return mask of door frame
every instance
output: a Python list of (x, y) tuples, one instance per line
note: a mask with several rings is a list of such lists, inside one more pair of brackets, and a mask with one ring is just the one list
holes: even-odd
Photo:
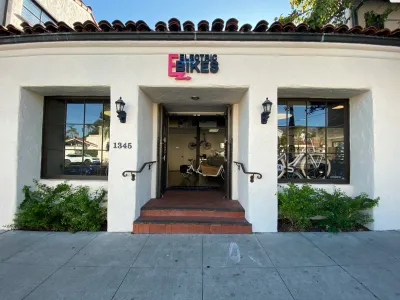
[(157, 144), (157, 183), (156, 198), (161, 198), (163, 195), (167, 187), (168, 177), (168, 145), (169, 123), (169, 117), (168, 112), (165, 108), (163, 104), (158, 104), (158, 121)]
[(232, 111), (233, 105), (228, 104), (226, 108), (225, 117), (225, 156), (226, 160), (225, 165), (225, 178), (224, 182), (225, 188), (225, 199), (232, 199), (232, 172), (233, 150), (233, 130), (232, 115)]

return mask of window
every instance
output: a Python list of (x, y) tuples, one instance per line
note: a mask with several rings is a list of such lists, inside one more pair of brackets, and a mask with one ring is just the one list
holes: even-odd
[(110, 103), (109, 99), (75, 99), (45, 98), (43, 135), (42, 178), (68, 178), (77, 177), (80, 179), (88, 178), (97, 179), (99, 176), (105, 179), (108, 174), (108, 152), (110, 136)]
[(52, 17), (39, 6), (35, 1), (29, 0), (24, 0), (23, 2), (22, 13), (22, 17), (29, 22), (29, 23), (33, 25), (38, 24), (43, 24), (49, 21), (53, 22), (57, 21)]
[(348, 123), (348, 100), (306, 99), (279, 99), (278, 104), (278, 156), (277, 167), (278, 181), (283, 182), (293, 181), (304, 182), (343, 183), (349, 183), (349, 146)]

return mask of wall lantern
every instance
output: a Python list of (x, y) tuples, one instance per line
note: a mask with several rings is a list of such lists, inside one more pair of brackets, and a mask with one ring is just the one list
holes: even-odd
[(115, 102), (116, 106), (116, 109), (118, 117), (119, 118), (121, 123), (126, 123), (126, 112), (124, 111), (125, 103), (122, 99), (122, 97), (120, 97), (120, 99)]
[(272, 102), (268, 100), (268, 98), (263, 102), (262, 107), (263, 105), (263, 113), (261, 115), (261, 124), (267, 124), (268, 118), (269, 120), (269, 114), (270, 116), (272, 106)]

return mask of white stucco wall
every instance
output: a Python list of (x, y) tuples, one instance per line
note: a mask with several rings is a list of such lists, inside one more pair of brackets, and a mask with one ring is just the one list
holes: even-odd
[[(263, 179), (250, 184), (248, 175), (239, 172), (233, 185), (238, 187), (238, 197), (246, 210), (246, 216), (253, 225), (254, 231), (276, 231), (277, 213), (276, 192), (277, 188), (276, 169), (277, 129), (276, 122), (278, 88), (313, 88), (355, 90), (370, 90), (351, 99), (352, 123), (351, 135), (366, 136), (351, 144), (351, 184), (339, 186), (345, 190), (357, 192), (366, 191), (374, 197), (381, 196), (380, 206), (374, 210), (375, 221), (373, 229), (400, 229), (400, 205), (397, 198), (397, 170), (400, 165), (395, 159), (400, 142), (397, 138), (397, 111), (400, 107), (397, 84), (400, 66), (400, 49), (392, 47), (313, 43), (291, 43), (195, 42), (188, 42), (106, 42), (48, 43), (0, 46), (0, 65), (9, 72), (0, 74), (0, 126), (7, 129), (0, 133), (3, 141), (2, 154), (6, 157), (5, 166), (0, 171), (0, 178), (6, 188), (0, 200), (0, 225), (4, 224), (11, 220), (18, 200), (17, 188), (25, 179), (18, 170), (18, 147), (25, 142), (19, 132), (19, 112), (21, 104), (21, 87), (38, 86), (106, 86), (111, 88), (111, 103), (122, 97), (126, 103), (127, 123), (122, 125), (116, 117), (115, 105), (111, 105), (111, 142), (130, 142), (134, 146), (131, 151), (126, 150), (110, 149), (108, 220), (109, 231), (130, 231), (139, 206), (155, 192), (155, 170), (146, 175), (151, 181), (142, 192), (139, 177), (135, 183), (121, 175), (124, 170), (137, 167), (145, 160), (155, 158), (155, 108), (140, 93), (139, 86), (193, 87), (248, 87), (248, 92), (237, 106), (238, 140), (238, 160), (244, 162), (248, 170), (263, 173)], [(219, 74), (194, 74), (191, 81), (177, 81), (167, 76), (167, 57), (168, 53), (217, 53), (220, 66)], [(274, 104), (268, 124), (260, 125), (261, 104), (267, 96)], [(354, 162), (361, 154), (363, 162), (372, 162), (373, 167)], [(142, 126), (151, 122), (154, 126), (142, 132)], [(148, 153), (139, 147), (139, 142), (147, 145)], [(367, 138), (369, 132), (373, 132), (373, 138)], [(334, 188), (330, 184), (321, 187)], [(37, 118), (31, 122), (42, 122)], [(369, 174), (362, 174), (360, 168)]]
[[(152, 136), (153, 132), (153, 126), (157, 126), (157, 122), (153, 124), (153, 104), (147, 95), (140, 90), (139, 93), (139, 101), (137, 109), (137, 118), (138, 122), (137, 135), (137, 162), (135, 170), (139, 170), (145, 162), (156, 161), (157, 159), (153, 154), (152, 150), (153, 146), (153, 140)], [(137, 174), (136, 185), (136, 196), (135, 219), (140, 215), (140, 209), (145, 203), (151, 199), (152, 193), (151, 189), (152, 187), (152, 176), (154, 172), (155, 174), (158, 166), (153, 165), (150, 171), (147, 165), (141, 174)], [(132, 182), (126, 182), (126, 184), (132, 184)]]
[[(36, 2), (54, 18), (58, 21), (62, 21), (66, 23), (71, 26), (76, 22), (84, 22), (88, 20), (93, 20), (92, 10), (78, 0), (36, 0)], [(24, 0), (9, 0), (5, 25), (11, 24), (21, 29), (20, 24), (24, 21), (21, 17), (22, 8)], [(1, 1), (0, 3), (0, 9), (1, 7)]]
[(46, 10), (58, 21), (63, 21), (71, 26), (76, 22), (80, 22), (82, 23), (88, 20), (94, 20), (91, 13), (91, 9), (78, 0), (37, 0), (38, 3)]
[[(373, 11), (378, 14), (382, 14), (389, 6), (393, 6), (395, 7), (400, 4), (394, 3), (371, 2), (366, 2), (366, 3), (362, 5), (360, 9), (358, 11), (358, 21), (360, 26), (365, 27), (366, 23), (365, 20), (365, 16), (364, 16), (366, 12)], [(400, 9), (398, 9), (390, 14), (388, 17), (387, 21), (385, 23), (385, 28), (389, 28), (390, 30), (394, 30), (398, 28), (400, 28)]]
[(24, 185), (31, 185), (33, 180), (40, 180), (42, 140), (43, 108), (44, 100), (43, 96), (25, 89), (21, 89), (21, 95), (19, 109), (18, 139), (17, 170), (18, 177), (17, 178), (17, 197), (18, 203), (23, 198), (22, 189)]
[[(237, 111), (238, 121), (234, 123), (238, 128), (237, 140), (238, 144), (237, 148), (238, 152), (236, 159), (233, 161), (242, 162), (248, 169), (249, 157), (249, 104), (250, 106), (249, 92), (246, 92), (241, 101), (237, 106)], [(236, 182), (232, 181), (233, 187), (236, 183), (238, 187), (238, 198), (237, 198), (245, 210), (246, 214), (246, 218), (249, 219), (250, 207), (248, 193), (249, 195), (249, 187), (248, 183), (249, 179), (249, 176), (240, 171), (236, 168), (236, 165), (232, 165), (236, 172), (237, 180)]]

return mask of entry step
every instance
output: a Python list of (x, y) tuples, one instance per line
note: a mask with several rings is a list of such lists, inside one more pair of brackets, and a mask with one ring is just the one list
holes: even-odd
[(233, 234), (252, 234), (252, 225), (244, 218), (205, 217), (161, 216), (163, 217), (155, 216), (141, 216), (133, 223), (133, 233), (152, 234), (161, 233), (187, 233), (210, 234), (216, 233)]

